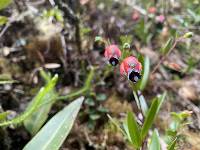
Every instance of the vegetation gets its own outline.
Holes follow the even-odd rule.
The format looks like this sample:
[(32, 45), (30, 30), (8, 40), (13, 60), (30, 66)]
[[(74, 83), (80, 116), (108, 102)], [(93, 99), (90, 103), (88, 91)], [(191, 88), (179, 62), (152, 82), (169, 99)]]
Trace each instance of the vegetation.
[(0, 0), (0, 96), (0, 149), (5, 150), (19, 149), (30, 150), (38, 149), (43, 150), (74, 149), (108, 149), (153, 150), (200, 149), (200, 110), (199, 55), (199, 47), (200, 1), (196, 0), (168, 1), (142, 0), (138, 1), (96, 0), (44, 0), (40, 1), (22, 0)]

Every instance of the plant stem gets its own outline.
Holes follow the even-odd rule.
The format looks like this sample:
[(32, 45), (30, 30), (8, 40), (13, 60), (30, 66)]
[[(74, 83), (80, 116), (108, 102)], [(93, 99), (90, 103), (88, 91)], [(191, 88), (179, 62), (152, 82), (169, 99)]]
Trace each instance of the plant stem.
[(154, 68), (152, 72), (150, 73), (153, 74), (154, 74), (159, 67), (163, 62), (169, 55), (174, 49), (176, 46), (178, 42), (182, 40), (182, 37), (181, 37), (177, 39), (175, 39), (174, 43), (170, 49), (167, 53), (167, 54), (162, 57), (158, 63)]
[(87, 78), (84, 85), (81, 89), (77, 90), (74, 91), (68, 94), (63, 96), (59, 96), (58, 94), (54, 94), (56, 95), (49, 101), (38, 106), (38, 108), (42, 107), (42, 106), (47, 104), (49, 103), (53, 103), (58, 100), (67, 100), (77, 97), (81, 95), (84, 95), (88, 90), (89, 92), (89, 90), (91, 86), (92, 79), (94, 78), (94, 73), (96, 68), (91, 68), (91, 69)]

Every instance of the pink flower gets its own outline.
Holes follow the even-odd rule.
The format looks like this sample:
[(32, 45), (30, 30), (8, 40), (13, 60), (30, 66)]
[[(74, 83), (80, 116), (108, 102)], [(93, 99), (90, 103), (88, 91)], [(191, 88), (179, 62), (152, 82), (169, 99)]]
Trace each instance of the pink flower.
[(112, 66), (116, 66), (119, 62), (119, 58), (121, 57), (121, 50), (117, 47), (119, 46), (112, 44), (114, 45), (110, 45), (105, 48), (104, 56), (107, 58)]
[(156, 16), (156, 18), (155, 18), (157, 23), (163, 23), (165, 20), (165, 16), (163, 15), (158, 15), (160, 16)]
[(132, 56), (128, 56), (130, 57), (125, 58), (121, 64), (120, 67), (120, 74), (123, 75), (127, 76), (129, 80), (131, 80), (133, 82), (137, 82), (141, 77), (142, 66), (141, 64), (136, 57)]

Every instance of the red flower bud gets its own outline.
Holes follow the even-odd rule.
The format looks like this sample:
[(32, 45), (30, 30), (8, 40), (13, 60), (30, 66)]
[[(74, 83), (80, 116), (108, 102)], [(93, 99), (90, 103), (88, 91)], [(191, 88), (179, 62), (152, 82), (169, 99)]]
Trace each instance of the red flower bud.
[(109, 61), (111, 65), (115, 66), (119, 63), (119, 59), (121, 56), (121, 52), (117, 45), (111, 45), (107, 46), (105, 50), (104, 55)]
[(150, 7), (148, 10), (149, 13), (154, 14), (155, 14), (157, 10), (156, 11), (156, 7)]
[(140, 16), (140, 14), (136, 11), (135, 10), (132, 14), (132, 20), (135, 21), (139, 20)]
[(142, 66), (141, 64), (136, 57), (132, 56), (128, 56), (130, 57), (125, 58), (121, 64), (120, 67), (120, 74), (123, 75), (127, 76), (129, 80), (131, 80), (133, 82), (137, 82), (141, 77)]

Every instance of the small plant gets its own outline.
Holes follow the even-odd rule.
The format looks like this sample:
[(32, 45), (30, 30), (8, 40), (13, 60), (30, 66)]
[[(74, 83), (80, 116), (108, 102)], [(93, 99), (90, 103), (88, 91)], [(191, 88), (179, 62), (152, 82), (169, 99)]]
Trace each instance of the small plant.
[(179, 113), (173, 112), (171, 114), (172, 118), (172, 122), (170, 123), (169, 127), (166, 131), (166, 134), (164, 138), (168, 146), (168, 148), (169, 150), (174, 149), (176, 148), (176, 144), (178, 140), (179, 141), (184, 138), (183, 134), (183, 130), (186, 125), (190, 124), (191, 123), (187, 121), (187, 118), (191, 116), (192, 112), (190, 111), (183, 111)]
[[(165, 93), (162, 95), (154, 98), (151, 105), (149, 109), (143, 96), (141, 98), (135, 97), (138, 100), (139, 104), (139, 108), (142, 112), (144, 120), (142, 120), (136, 117), (134, 113), (130, 112), (129, 111), (126, 118), (122, 123), (122, 125), (120, 125), (109, 116), (110, 120), (114, 123), (123, 134), (125, 137), (134, 148), (140, 150), (138, 149), (143, 149), (148, 147), (150, 148), (154, 142), (147, 143), (148, 139), (149, 132), (157, 115), (164, 100), (166, 95), (166, 93)], [(155, 135), (156, 137), (158, 136), (157, 131), (154, 131), (153, 135), (151, 139), (152, 141), (155, 140)], [(158, 142), (159, 145), (156, 145), (156, 147), (160, 147), (160, 143)], [(154, 148), (154, 150), (158, 150), (156, 149)]]
[(45, 124), (49, 113), (53, 104), (59, 100), (68, 100), (76, 98), (86, 94), (90, 90), (91, 86), (91, 82), (94, 76), (94, 72), (95, 68), (91, 68), (87, 78), (83, 87), (64, 96), (59, 96), (59, 93), (55, 89), (58, 79), (58, 74), (53, 77), (42, 70), (40, 72), (41, 76), (43, 77), (47, 84), (39, 90), (39, 91), (30, 103), (24, 112), (18, 116), (11, 120), (7, 120), (9, 112), (0, 113), (0, 127), (6, 127), (12, 125), (12, 126), (19, 125), (24, 125), (26, 129), (30, 132), (32, 136), (34, 136), (24, 148), (25, 149), (33, 149), (50, 150), (48, 149), (56, 150), (60, 147), (69, 133), (71, 129), (80, 108), (83, 102), (83, 97), (76, 100), (70, 104), (65, 108), (59, 112), (50, 120)]
[[(142, 149), (159, 150), (161, 149), (160, 138), (157, 130), (154, 131), (150, 138), (149, 135), (151, 128), (164, 100), (166, 96), (166, 92), (160, 96), (156, 97), (152, 100), (152, 103), (149, 108), (144, 97), (140, 91), (144, 89), (148, 80), (149, 73), (150, 67), (149, 59), (144, 59), (144, 57), (131, 52), (130, 43), (127, 43), (125, 39), (122, 43), (122, 52), (117, 45), (113, 44), (108, 44), (105, 48), (104, 56), (108, 61), (111, 66), (115, 67), (120, 63), (120, 74), (127, 77), (130, 82), (138, 109), (141, 111), (142, 117), (136, 117), (134, 113), (128, 112), (126, 119), (122, 123), (121, 125), (119, 124), (113, 119), (108, 115), (109, 119), (114, 123), (133, 147), (138, 150)], [(167, 142), (168, 146), (168, 150), (171, 150), (175, 149), (176, 142), (179, 138), (178, 129), (184, 124), (184, 120), (188, 115), (185, 113), (178, 114), (172, 113), (175, 118), (172, 124), (173, 128), (171, 126), (169, 129), (173, 134), (168, 136), (169, 141)], [(163, 61), (175, 47), (177, 43), (183, 39), (192, 37), (193, 34), (190, 31), (182, 36), (174, 40), (174, 41), (170, 38), (161, 50), (163, 56), (151, 73), (154, 73)], [(160, 16), (159, 21), (163, 21), (164, 17)], [(106, 41), (101, 38), (101, 42)], [(97, 39), (95, 42), (99, 42)]]

